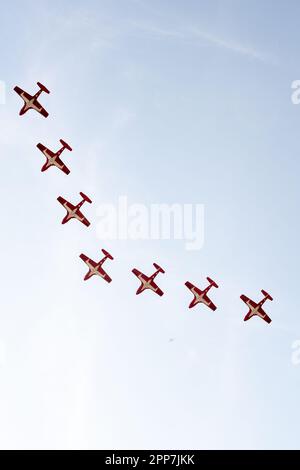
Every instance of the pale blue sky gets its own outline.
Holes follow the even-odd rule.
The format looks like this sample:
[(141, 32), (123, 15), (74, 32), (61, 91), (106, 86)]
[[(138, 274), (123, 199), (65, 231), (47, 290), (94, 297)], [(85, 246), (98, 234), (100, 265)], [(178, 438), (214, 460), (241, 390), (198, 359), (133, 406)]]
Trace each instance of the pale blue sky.
[[(7, 86), (6, 105), (0, 105), (2, 249), (0, 336), (3, 354), (0, 370), (0, 447), (12, 448), (298, 448), (300, 367), (291, 365), (291, 343), (300, 337), (298, 283), (299, 255), (298, 188), (300, 107), (291, 103), (291, 82), (300, 78), (299, 57), (299, 1), (225, 1), (103, 0), (99, 1), (12, 1), (1, 7), (1, 77)], [(96, 237), (97, 203), (114, 202), (123, 194), (133, 203), (200, 203), (205, 205), (205, 245), (199, 252), (186, 252), (181, 241), (103, 242)], [(55, 200), (58, 195), (77, 201), (79, 191), (85, 191), (95, 202), (85, 210), (94, 223), (89, 231), (77, 224), (59, 225), (64, 213)], [(52, 91), (42, 99), (51, 116), (46, 120), (33, 113), (18, 117), (21, 101), (11, 90), (16, 85), (33, 92), (38, 79)], [(68, 178), (54, 170), (40, 174), (43, 158), (35, 147), (39, 141), (55, 149), (61, 137), (75, 149), (64, 158), (72, 172)], [(116, 258), (107, 267), (114, 280), (110, 286), (97, 278), (83, 284), (85, 269), (78, 257), (82, 251), (96, 259), (103, 244)], [(150, 273), (153, 260), (159, 262), (166, 270), (159, 283), (166, 293), (163, 299), (153, 295), (134, 296), (138, 284), (130, 272), (133, 266)], [(213, 295), (219, 310), (213, 313), (203, 307), (187, 310), (191, 296), (183, 284), (188, 279), (202, 287), (208, 274), (221, 286)], [(244, 325), (243, 318), (247, 310), (238, 297), (243, 293), (259, 301), (262, 287), (275, 298), (266, 308), (274, 322), (269, 326), (257, 318)]]

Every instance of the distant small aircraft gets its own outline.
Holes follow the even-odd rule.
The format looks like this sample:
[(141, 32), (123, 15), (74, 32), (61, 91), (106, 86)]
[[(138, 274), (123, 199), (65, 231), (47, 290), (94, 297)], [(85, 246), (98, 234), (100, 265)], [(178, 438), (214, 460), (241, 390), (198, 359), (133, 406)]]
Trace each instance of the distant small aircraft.
[(66, 142), (61, 139), (60, 138), (60, 142), (62, 146), (56, 153), (50, 150), (42, 144), (40, 143), (37, 144), (37, 148), (43, 153), (47, 160), (41, 170), (43, 172), (45, 171), (52, 166), (55, 166), (66, 174), (69, 175), (70, 171), (67, 167), (62, 161), (59, 157), (64, 150), (67, 149), (72, 152), (72, 148)]
[(93, 276), (96, 275), (101, 277), (106, 281), (107, 281), (109, 284), (112, 280), (108, 274), (106, 273), (102, 267), (102, 265), (108, 258), (112, 260), (114, 259), (113, 256), (104, 249), (102, 249), (104, 256), (101, 260), (97, 263), (83, 254), (80, 255), (80, 258), (85, 262), (89, 269), (88, 273), (85, 275), (84, 279), (85, 281), (89, 279)]
[(194, 299), (190, 302), (189, 308), (192, 308), (199, 303), (203, 303), (204, 304), (212, 310), (215, 311), (217, 308), (207, 295), (208, 291), (213, 287), (218, 288), (218, 285), (213, 280), (208, 277), (207, 278), (208, 283), (209, 281), (209, 285), (202, 291), (197, 287), (188, 281), (185, 284), (188, 288), (194, 295)]
[(61, 197), (56, 198), (63, 206), (67, 211), (67, 214), (62, 221), (62, 225), (63, 224), (67, 223), (70, 219), (74, 218), (78, 220), (88, 227), (90, 223), (83, 215), (80, 210), (81, 207), (85, 202), (92, 203), (92, 202), (84, 193), (80, 192), (80, 196), (82, 197), (82, 201), (80, 202), (75, 206)]
[(258, 316), (269, 324), (270, 324), (272, 320), (269, 317), (265, 312), (262, 307), (266, 300), (268, 300), (272, 301), (273, 299), (266, 291), (262, 290), (261, 291), (264, 296), (264, 298), (258, 303), (255, 302), (244, 295), (239, 296), (246, 304), (249, 308), (249, 312), (247, 314), (244, 319), (244, 321), (247, 321), (254, 316)]
[(140, 294), (142, 292), (147, 289), (151, 290), (160, 296), (164, 294), (163, 292), (157, 285), (154, 281), (155, 277), (160, 273), (165, 273), (165, 272), (158, 264), (154, 263), (153, 264), (156, 270), (150, 277), (149, 275), (149, 277), (142, 273), (138, 270), (134, 268), (132, 271), (138, 278), (141, 282), (140, 286), (137, 290), (136, 295)]
[(40, 88), (38, 92), (34, 95), (31, 95), (20, 88), (21, 87), (15, 86), (14, 91), (23, 99), (24, 103), (24, 104), (19, 113), (19, 115), (23, 115), (24, 114), (30, 109), (32, 109), (38, 112), (43, 116), (46, 118), (49, 114), (39, 102), (38, 99), (42, 92), (49, 94), (50, 92), (44, 85), (39, 82), (37, 82), (38, 87)]

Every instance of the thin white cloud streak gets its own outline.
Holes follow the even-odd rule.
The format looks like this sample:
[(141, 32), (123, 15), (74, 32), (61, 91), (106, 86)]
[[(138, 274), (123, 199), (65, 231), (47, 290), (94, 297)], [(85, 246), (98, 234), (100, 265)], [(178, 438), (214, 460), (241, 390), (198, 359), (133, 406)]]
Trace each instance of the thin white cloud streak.
[(239, 54), (245, 56), (264, 62), (275, 62), (271, 58), (251, 47), (243, 45), (238, 42), (225, 40), (220, 38), (216, 36), (203, 31), (197, 28), (193, 28), (191, 31), (194, 36), (199, 38), (220, 48), (226, 49)]
[(267, 54), (263, 53), (251, 46), (245, 45), (239, 42), (222, 38), (216, 35), (202, 30), (198, 28), (194, 27), (181, 31), (162, 28), (146, 23), (138, 22), (131, 22), (131, 25), (142, 32), (161, 38), (168, 38), (188, 41), (192, 41), (195, 46), (200, 42), (209, 44), (218, 48), (222, 48), (235, 53), (261, 62), (275, 65), (278, 61)]
[(137, 22), (131, 21), (129, 25), (136, 29), (148, 34), (152, 34), (153, 36), (162, 37), (169, 37), (185, 39), (185, 34), (178, 31), (165, 29), (154, 25), (142, 22)]

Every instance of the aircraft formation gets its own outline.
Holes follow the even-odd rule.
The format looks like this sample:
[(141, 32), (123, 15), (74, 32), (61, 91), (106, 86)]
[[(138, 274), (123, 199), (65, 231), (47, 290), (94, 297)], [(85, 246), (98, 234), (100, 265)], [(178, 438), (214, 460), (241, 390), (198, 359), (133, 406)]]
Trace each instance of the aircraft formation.
[[(31, 95), (17, 86), (13, 89), (23, 100), (24, 104), (19, 113), (20, 117), (30, 110), (33, 110), (39, 113), (46, 119), (49, 115), (45, 108), (39, 103), (39, 97), (43, 92), (49, 94), (50, 92), (43, 84), (37, 82), (39, 89), (34, 95)], [(47, 171), (52, 165), (69, 176), (70, 171), (60, 157), (65, 150), (72, 151), (71, 146), (60, 138), (61, 148), (55, 153), (39, 142), (36, 147), (46, 156), (46, 161), (41, 169), (42, 172)], [(202, 290), (188, 281), (184, 284), (194, 296), (188, 307), (192, 308), (199, 304), (203, 304), (214, 312), (218, 307), (213, 303), (208, 294), (212, 287), (216, 288), (220, 287), (209, 277), (207, 277), (208, 285)], [(81, 201), (75, 205), (66, 200), (60, 196), (56, 199), (64, 207), (67, 213), (63, 219), (62, 224), (68, 223), (71, 219), (76, 219), (87, 227), (91, 224), (82, 213), (81, 208), (85, 202), (92, 204), (92, 200), (82, 192), (80, 191)], [(135, 268), (131, 271), (141, 283), (135, 294), (140, 295), (144, 290), (150, 290), (159, 296), (165, 295), (156, 282), (156, 277), (160, 274), (164, 274), (165, 270), (156, 263), (153, 263), (155, 271), (152, 275), (148, 276)], [(113, 256), (106, 250), (102, 248), (103, 257), (100, 261), (96, 262), (84, 254), (80, 254), (80, 259), (87, 265), (88, 271), (83, 280), (89, 280), (93, 275), (98, 276), (110, 283), (112, 280), (102, 266), (107, 259), (114, 260)], [(272, 320), (266, 313), (263, 308), (264, 303), (268, 300), (272, 301), (274, 299), (265, 290), (261, 290), (264, 297), (258, 302), (253, 301), (245, 295), (240, 296), (241, 300), (250, 308), (243, 321), (249, 321), (253, 316), (258, 316), (267, 323), (270, 324)]]

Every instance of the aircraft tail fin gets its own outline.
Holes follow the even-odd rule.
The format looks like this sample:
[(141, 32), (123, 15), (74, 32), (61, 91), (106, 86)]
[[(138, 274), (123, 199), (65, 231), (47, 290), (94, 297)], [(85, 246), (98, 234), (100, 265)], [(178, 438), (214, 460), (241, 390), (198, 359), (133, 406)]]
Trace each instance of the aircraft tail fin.
[(217, 288), (219, 287), (216, 282), (211, 279), (212, 278), (207, 277), (207, 281), (213, 286)]
[(82, 192), (80, 192), (80, 195), (84, 200), (85, 201), (89, 203), (92, 203), (92, 200)]
[(265, 290), (261, 290), (262, 294), (268, 299), (271, 301), (273, 300), (273, 299), (270, 294), (268, 294)]
[(164, 268), (162, 268), (156, 263), (153, 263), (153, 264), (156, 270), (157, 269), (159, 272), (164, 273), (166, 272), (162, 269)]
[(104, 249), (102, 249), (103, 254), (108, 258), (112, 260), (114, 259), (112, 255)]
[(67, 144), (64, 140), (60, 139), (60, 142), (62, 146), (70, 151), (72, 151), (72, 149), (69, 144)]
[(41, 90), (48, 94), (50, 94), (50, 92), (42, 83), (38, 82), (37, 83), (37, 84)]

